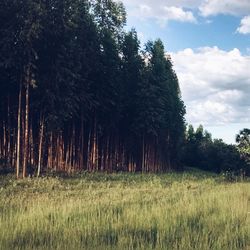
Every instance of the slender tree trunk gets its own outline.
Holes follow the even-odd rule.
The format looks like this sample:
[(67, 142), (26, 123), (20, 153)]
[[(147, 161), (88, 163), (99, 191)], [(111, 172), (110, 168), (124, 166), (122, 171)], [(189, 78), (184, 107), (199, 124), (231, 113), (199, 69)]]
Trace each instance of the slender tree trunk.
[(42, 158), (42, 150), (43, 142), (44, 126), (44, 119), (42, 115), (40, 127), (40, 132), (39, 147), (38, 160), (38, 164), (37, 177), (41, 176), (40, 175), (41, 170)]
[(144, 173), (145, 169), (145, 137), (143, 133), (142, 144), (142, 170)]
[(78, 166), (82, 169), (84, 169), (84, 162), (83, 158), (84, 150), (84, 121), (83, 116), (82, 114), (81, 121), (81, 147), (79, 152), (80, 156), (80, 166)]
[(30, 121), (29, 137), (29, 148), (28, 153), (29, 151), (29, 156), (28, 158), (31, 165), (34, 166), (35, 162), (34, 161), (34, 143), (33, 130), (32, 121)]
[[(170, 153), (170, 135), (168, 130), (167, 139), (167, 167), (168, 169), (167, 170), (171, 169)], [(165, 168), (164, 170), (166, 170)]]
[(18, 111), (18, 117), (17, 134), (17, 146), (16, 163), (16, 178), (19, 178), (20, 166), (20, 150), (21, 134), (21, 113), (22, 97), (22, 84), (20, 80), (19, 94)]
[(97, 124), (96, 119), (95, 117), (94, 123), (94, 127), (93, 142), (93, 146), (92, 153), (93, 151), (92, 164), (93, 168), (92, 170), (96, 171), (97, 169), (98, 162), (98, 158), (97, 154), (98, 156), (97, 140)]
[(5, 157), (3, 157), (4, 161), (6, 161), (7, 149), (7, 142), (6, 127), (6, 122), (4, 119), (3, 126), (3, 150), (4, 148), (3, 152), (3, 156)]
[[(29, 141), (29, 81), (26, 85), (26, 92), (25, 97), (26, 101), (25, 108), (25, 127), (24, 144), (24, 151), (23, 168), (23, 178), (25, 178), (27, 174), (27, 165), (28, 161)], [(30, 77), (28, 74), (28, 78)], [(29, 74), (31, 73), (29, 72), (28, 72)]]
[(8, 165), (11, 164), (11, 131), (10, 116), (10, 99), (8, 94), (7, 101), (7, 135), (8, 133), (7, 139), (8, 143), (7, 141), (7, 163)]
[(90, 125), (89, 132), (88, 142), (87, 157), (87, 171), (91, 171), (91, 127)]

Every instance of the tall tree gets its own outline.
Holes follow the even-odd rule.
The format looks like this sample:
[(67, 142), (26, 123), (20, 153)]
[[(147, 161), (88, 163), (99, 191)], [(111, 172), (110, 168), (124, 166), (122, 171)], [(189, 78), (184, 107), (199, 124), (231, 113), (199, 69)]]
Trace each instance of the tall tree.
[(142, 76), (144, 68), (144, 63), (142, 58), (140, 54), (140, 43), (136, 32), (133, 28), (132, 30), (125, 34), (123, 39), (122, 48), (122, 72), (120, 89), (119, 96), (120, 94), (121, 117), (119, 126), (120, 130), (121, 137), (125, 144), (124, 146), (127, 154), (126, 164), (128, 169), (132, 169), (136, 161), (138, 164), (138, 149), (139, 147), (138, 142), (140, 139), (140, 134), (137, 133), (137, 125), (138, 125), (136, 120), (138, 115), (136, 111), (137, 109), (137, 94), (142, 85)]
[(73, 171), (77, 170), (102, 171), (124, 170), (131, 171), (162, 171), (176, 166), (183, 132), (184, 106), (181, 99), (177, 76), (173, 70), (171, 59), (166, 57), (163, 44), (160, 40), (148, 43), (144, 52), (140, 52), (140, 44), (135, 30), (125, 33), (126, 13), (122, 3), (110, 0), (26, 0), (22, 1), (4, 0), (0, 2), (0, 115), (0, 159), (7, 165), (16, 167), (16, 174), (19, 178), (21, 170), (24, 177), (35, 172), (38, 177), (43, 171)]

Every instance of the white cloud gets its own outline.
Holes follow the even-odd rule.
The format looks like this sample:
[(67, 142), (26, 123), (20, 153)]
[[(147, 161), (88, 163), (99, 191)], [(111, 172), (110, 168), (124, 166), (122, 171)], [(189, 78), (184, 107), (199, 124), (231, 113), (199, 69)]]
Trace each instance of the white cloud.
[(173, 20), (181, 22), (196, 22), (196, 20), (192, 12), (190, 11), (186, 11), (182, 8), (173, 6), (162, 5), (156, 6), (152, 6), (152, 4), (148, 5), (144, 4), (138, 4), (140, 5), (136, 6), (130, 14), (134, 16), (138, 17), (142, 19), (149, 18), (156, 19), (158, 23), (162, 24), (160, 25), (165, 25), (168, 21)]
[[(126, 6), (130, 6), (128, 7), (134, 6), (138, 6), (142, 4), (142, 3), (153, 8), (157, 7), (161, 8), (165, 6), (169, 7), (174, 6), (181, 8), (187, 8), (191, 9), (196, 8), (205, 0), (153, 0), (155, 1), (149, 0), (121, 0)], [(120, 0), (116, 0), (119, 1), (121, 1)]]
[(237, 30), (237, 32), (243, 34), (250, 34), (250, 15), (245, 17), (241, 20), (241, 22), (240, 26)]
[(240, 16), (244, 16), (250, 13), (250, 0), (153, 0), (155, 1), (149, 0), (121, 0), (127, 7), (138, 10), (138, 6), (142, 5), (142, 4), (149, 7), (155, 15), (155, 17), (159, 17), (159, 12), (165, 7), (172, 7), (174, 6), (181, 9), (200, 10), (200, 14), (206, 17), (210, 16), (214, 16), (220, 14), (226, 14)]
[(188, 11), (185, 11), (181, 8), (176, 7), (172, 6), (173, 7), (165, 7), (163, 8), (165, 16), (167, 20), (173, 20), (190, 22), (194, 22), (196, 21), (195, 17), (194, 17), (192, 12)]
[[(191, 10), (197, 7), (202, 0), (167, 0), (169, 1), (157, 0), (154, 1), (150, 0), (143, 0), (145, 1), (137, 0), (121, 0), (127, 8), (128, 15), (137, 17), (141, 19), (146, 19), (150, 18), (154, 19), (161, 25), (165, 25), (168, 21), (172, 20), (182, 22), (191, 22), (193, 23), (197, 21)], [(115, 0), (118, 1), (120, 0)]]
[(246, 15), (250, 12), (250, 1), (248, 0), (204, 0), (206, 1), (202, 1), (202, 3), (199, 8), (203, 16), (208, 16), (222, 14), (226, 14), (235, 15), (239, 16)]
[(240, 122), (250, 122), (250, 73), (249, 69), (250, 61), (250, 56), (243, 56), (237, 48), (230, 51), (221, 50), (217, 47), (204, 47), (196, 50), (188, 49), (171, 54), (180, 83), (183, 98), (187, 108), (187, 122), (195, 124), (203, 124), (207, 126)]
[[(142, 20), (151, 19), (156, 20), (159, 25), (164, 26), (166, 25), (168, 21), (173, 21), (194, 23), (198, 22), (196, 17), (194, 13), (199, 16), (198, 21), (202, 15), (205, 19), (205, 23), (209, 24), (213, 21), (207, 18), (212, 16), (216, 16), (220, 14), (231, 15), (242, 17), (241, 24), (237, 31), (238, 33), (245, 34), (250, 34), (250, 0), (153, 0), (122, 0), (126, 7), (129, 16), (133, 16)], [(119, 1), (121, 0), (114, 0)]]

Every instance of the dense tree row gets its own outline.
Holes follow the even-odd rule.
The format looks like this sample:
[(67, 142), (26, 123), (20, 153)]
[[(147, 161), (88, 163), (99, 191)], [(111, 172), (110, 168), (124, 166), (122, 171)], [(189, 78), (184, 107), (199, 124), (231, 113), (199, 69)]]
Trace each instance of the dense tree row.
[(135, 30), (126, 33), (123, 28), (126, 21), (125, 9), (121, 3), (107, 0), (1, 0), (0, 5), (0, 156), (2, 161), (16, 169), (16, 175), (26, 177), (28, 168), (33, 167), (38, 175), (45, 170), (68, 171), (77, 170), (100, 171), (162, 171), (179, 167), (180, 147), (184, 132), (184, 120), (185, 108), (181, 99), (177, 76), (173, 70), (170, 58), (165, 56), (162, 41), (148, 42), (144, 50), (140, 52), (140, 44)]
[(236, 138), (237, 145), (229, 145), (225, 143), (220, 139), (214, 139), (213, 141), (211, 134), (204, 130), (201, 124), (195, 131), (192, 125), (188, 125), (186, 132), (186, 139), (183, 145), (183, 151), (182, 160), (184, 165), (199, 168), (208, 171), (219, 173), (228, 171), (237, 174), (245, 174), (250, 175), (250, 163), (249, 159), (250, 151), (250, 130), (246, 129), (242, 130)]

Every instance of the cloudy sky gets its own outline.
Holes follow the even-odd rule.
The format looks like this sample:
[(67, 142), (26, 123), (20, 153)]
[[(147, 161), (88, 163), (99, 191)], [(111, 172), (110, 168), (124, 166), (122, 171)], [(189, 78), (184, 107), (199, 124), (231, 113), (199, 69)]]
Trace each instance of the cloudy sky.
[(186, 121), (196, 126), (203, 124), (206, 129), (211, 132), (214, 138), (221, 138), (228, 143), (234, 143), (235, 139), (235, 134), (241, 129), (246, 127), (250, 128), (250, 0), (123, 0), (127, 10), (128, 15), (127, 28), (135, 27), (141, 40), (143, 45), (147, 40), (152, 39), (161, 38), (165, 45), (167, 53), (171, 54), (175, 69), (179, 79), (182, 92), (182, 96), (185, 102), (187, 109)]

